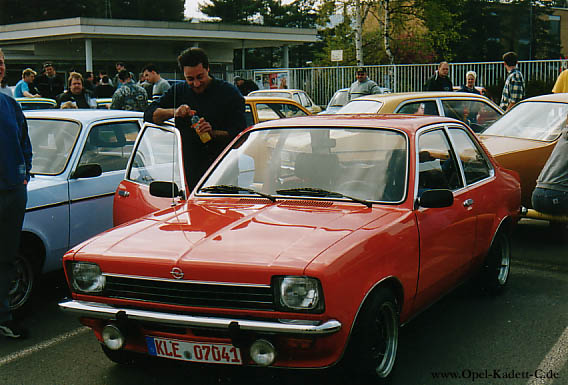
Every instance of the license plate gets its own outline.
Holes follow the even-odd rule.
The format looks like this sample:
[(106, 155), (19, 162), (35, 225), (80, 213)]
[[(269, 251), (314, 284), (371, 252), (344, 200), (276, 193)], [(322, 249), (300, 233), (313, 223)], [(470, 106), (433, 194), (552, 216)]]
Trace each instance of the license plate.
[(155, 356), (186, 361), (205, 363), (214, 363), (240, 365), (242, 361), (240, 349), (229, 344), (191, 342), (153, 337), (146, 336), (146, 341), (149, 354)]

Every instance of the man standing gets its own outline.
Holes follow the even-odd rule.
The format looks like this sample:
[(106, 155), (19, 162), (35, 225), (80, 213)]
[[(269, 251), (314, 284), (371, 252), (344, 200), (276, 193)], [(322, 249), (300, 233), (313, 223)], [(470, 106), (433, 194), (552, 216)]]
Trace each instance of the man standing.
[(426, 91), (444, 91), (453, 92), (453, 85), (448, 75), (449, 73), (449, 62), (443, 61), (439, 63), (438, 69), (434, 75), (428, 79), (425, 88)]
[(148, 105), (148, 97), (144, 89), (133, 82), (129, 72), (126, 70), (121, 70), (119, 73), (119, 82), (123, 85), (117, 89), (113, 95), (110, 109), (117, 109), (133, 111), (145, 111)]
[(251, 92), (259, 89), (258, 85), (253, 81), (249, 79), (244, 79), (239, 76), (234, 77), (234, 82), (236, 86), (239, 90), (243, 96), (246, 96)]
[[(10, 338), (20, 338), (25, 337), (25, 333), (14, 320), (10, 308), (10, 289), (16, 274), (14, 263), (17, 257), (20, 241), (20, 237), (27, 200), (27, 186), (30, 176), (32, 152), (26, 120), (18, 103), (12, 98), (0, 92), (0, 164), (0, 335)], [(0, 82), (2, 81), (5, 73), (4, 55), (0, 48)]]
[[(116, 88), (116, 89), (121, 88), (122, 84), (119, 80), (119, 74), (122, 70), (126, 70), (125, 64), (122, 62), (116, 62), (115, 66), (117, 73), (114, 78), (113, 82), (113, 86), (117, 87)], [(130, 71), (130, 76), (133, 81), (135, 79), (134, 74)]]
[(524, 78), (520, 70), (516, 67), (518, 62), (518, 55), (514, 52), (508, 52), (503, 55), (504, 65), (508, 75), (502, 92), (502, 96), (500, 106), (504, 111), (508, 111), (512, 106), (523, 99), (525, 91), (525, 87)]
[(56, 99), (57, 95), (58, 95), (64, 91), (64, 79), (57, 74), (54, 67), (52, 63), (45, 63), (43, 66), (44, 72), (35, 78), (34, 83), (42, 97), (47, 98)]
[(83, 82), (83, 78), (81, 74), (76, 72), (71, 72), (68, 81), (68, 90), (61, 94), (57, 96), (56, 100), (58, 108), (61, 108), (62, 104), (69, 101), (75, 104), (76, 108), (96, 108), (96, 101), (88, 91), (84, 87)]
[(560, 74), (558, 77), (552, 90), (552, 93), (567, 93), (568, 91), (568, 69), (564, 69)]
[[(181, 135), (186, 177), (189, 190), (193, 189), (203, 174), (228, 143), (246, 127), (244, 98), (235, 86), (223, 80), (214, 78), (209, 72), (209, 62), (206, 52), (199, 48), (191, 48), (182, 52), (178, 58), (178, 64), (184, 75), (186, 82), (177, 84), (172, 87), (160, 98), (152, 103), (146, 111), (144, 117), (146, 121), (159, 124), (175, 116), (176, 125)], [(195, 114), (201, 119), (192, 128), (190, 124), (190, 118)], [(209, 134), (210, 140), (200, 138)]]
[(22, 71), (22, 78), (16, 85), (14, 91), (14, 97), (18, 98), (25, 97), (41, 97), (41, 96), (35, 87), (33, 83), (36, 75), (36, 72), (30, 68), (26, 68), (26, 69)]
[(348, 99), (351, 100), (361, 96), (373, 94), (377, 94), (381, 93), (380, 87), (373, 81), (367, 78), (367, 72), (365, 68), (359, 67), (356, 71), (356, 81), (351, 84), (348, 94)]
[(143, 73), (147, 82), (153, 85), (152, 89), (152, 93), (147, 96), (152, 99), (158, 98), (166, 92), (171, 86), (166, 80), (161, 77), (157, 67), (153, 64), (148, 64), (143, 68)]

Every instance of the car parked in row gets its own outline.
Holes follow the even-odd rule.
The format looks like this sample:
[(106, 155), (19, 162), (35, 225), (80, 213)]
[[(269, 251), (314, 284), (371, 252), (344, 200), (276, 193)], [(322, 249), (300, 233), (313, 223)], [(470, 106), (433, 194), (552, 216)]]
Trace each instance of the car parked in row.
[(31, 179), (27, 186), (28, 198), (17, 265), (18, 275), (11, 290), (11, 307), (15, 309), (21, 308), (28, 302), (38, 275), (62, 268), (61, 262), (63, 254), (73, 246), (113, 226), (112, 215), (113, 195), (119, 182), (124, 178), (124, 171), (141, 126), (142, 114), (128, 111), (52, 109), (37, 111), (25, 111), (33, 153)]
[(264, 89), (250, 92), (247, 96), (288, 98), (295, 101), (311, 112), (313, 114), (319, 113), (323, 109), (313, 102), (313, 101), (310, 97), (305, 91), (297, 89)]
[(531, 198), (537, 179), (559, 138), (562, 130), (568, 122), (568, 94), (559, 93), (539, 96), (526, 99), (517, 104), (500, 119), (483, 131), (480, 137), (483, 143), (502, 166), (509, 168), (518, 172), (521, 180), (522, 194), (522, 204), (527, 208), (532, 208)]
[(468, 124), (473, 131), (477, 133), (481, 132), (504, 114), (501, 108), (484, 96), (469, 93), (451, 92), (417, 92), (413, 93), (396, 93), (381, 95), (370, 95), (357, 98), (338, 110), (337, 113), (367, 113), (371, 114), (382, 113), (390, 113), (443, 116), (454, 118)]
[[(335, 113), (342, 107), (349, 102), (349, 88), (342, 88), (337, 90), (332, 97), (328, 103), (325, 110), (319, 113), (322, 114), (326, 114)], [(391, 93), (391, 89), (384, 87), (380, 87), (380, 94), (384, 94)]]
[(59, 303), (63, 310), (79, 316), (82, 323), (92, 328), (106, 355), (117, 363), (130, 363), (145, 355), (190, 362), (292, 368), (324, 368), (340, 363), (357, 375), (379, 382), (390, 379), (396, 360), (399, 326), (466, 279), (479, 274), (480, 285), (490, 292), (497, 293), (507, 284), (510, 264), (510, 233), (519, 216), (520, 186), (517, 174), (498, 165), (464, 123), (444, 117), (397, 115), (323, 115), (262, 122), (244, 131), (228, 146), (191, 193), (187, 189), (183, 172), (179, 132), (171, 125), (147, 125), (131, 157), (129, 186), (119, 188), (130, 200), (116, 203), (129, 213), (152, 212), (97, 236), (71, 249), (63, 259), (72, 298)]

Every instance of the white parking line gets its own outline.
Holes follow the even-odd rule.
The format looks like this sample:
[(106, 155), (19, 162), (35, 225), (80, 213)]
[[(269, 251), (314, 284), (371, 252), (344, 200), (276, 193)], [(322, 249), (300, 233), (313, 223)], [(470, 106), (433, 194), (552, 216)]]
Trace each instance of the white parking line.
[(51, 339), (28, 348), (0, 358), (0, 367), (1, 367), (14, 361), (25, 357), (39, 351), (50, 347), (61, 342), (78, 335), (86, 332), (90, 330), (90, 328), (84, 326)]
[(527, 385), (550, 385), (554, 383), (555, 379), (560, 379), (564, 384), (567, 379), (562, 379), (556, 378), (565, 365), (568, 360), (568, 327), (567, 327), (556, 343), (548, 353), (535, 371), (535, 377), (531, 378), (527, 383)]

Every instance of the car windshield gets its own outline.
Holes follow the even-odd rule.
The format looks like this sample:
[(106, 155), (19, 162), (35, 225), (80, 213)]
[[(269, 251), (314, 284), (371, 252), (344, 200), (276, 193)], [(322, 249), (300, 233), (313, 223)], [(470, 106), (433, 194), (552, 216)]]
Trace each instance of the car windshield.
[(344, 106), (348, 101), (348, 90), (340, 90), (335, 93), (329, 103), (328, 102), (328, 107), (337, 106)]
[(482, 134), (491, 135), (547, 141), (552, 141), (557, 139), (566, 123), (568, 111), (568, 104), (552, 102), (523, 102), (516, 106), (497, 121), (486, 129)]
[(379, 101), (363, 100), (353, 100), (348, 103), (337, 111), (338, 115), (343, 113), (347, 114), (354, 113), (378, 113), (382, 107), (383, 103)]
[(252, 131), (235, 143), (199, 189), (198, 193), (219, 194), (256, 195), (260, 192), (275, 197), (314, 197), (336, 199), (341, 199), (345, 197), (368, 201), (399, 202), (404, 199), (408, 164), (406, 136), (398, 131), (382, 129), (330, 128), (278, 128)]
[(287, 92), (282, 92), (274, 91), (272, 92), (261, 92), (255, 93), (257, 92), (252, 92), (248, 95), (250, 96), (269, 97), (289, 98), (291, 98), (291, 94)]
[(32, 166), (31, 172), (35, 174), (56, 175), (61, 173), (65, 168), (68, 161), (81, 128), (80, 124), (73, 121), (69, 121), (49, 119), (27, 119), (28, 126), (28, 130), (33, 151)]

